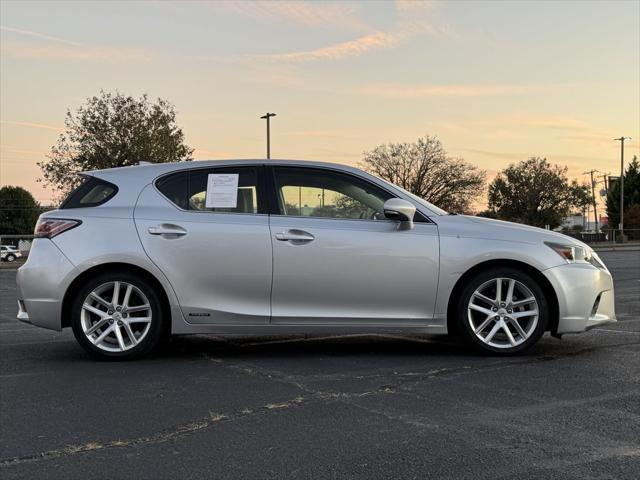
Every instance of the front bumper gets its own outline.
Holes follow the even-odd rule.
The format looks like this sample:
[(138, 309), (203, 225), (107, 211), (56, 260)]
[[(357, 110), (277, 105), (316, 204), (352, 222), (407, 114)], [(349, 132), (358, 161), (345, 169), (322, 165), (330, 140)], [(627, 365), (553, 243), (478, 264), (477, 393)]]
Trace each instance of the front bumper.
[(61, 313), (63, 297), (68, 285), (68, 279), (74, 277), (70, 274), (76, 269), (53, 242), (48, 239), (35, 239), (26, 263), (18, 269), (16, 281), (17, 281), (18, 310), (17, 319), (23, 322), (54, 330), (61, 330)]
[(590, 264), (574, 263), (551, 268), (542, 272), (551, 283), (557, 295), (559, 311), (559, 318), (557, 330), (558, 334), (583, 332), (589, 329), (617, 321), (616, 320), (615, 311), (613, 281), (611, 274), (605, 269), (598, 268)]

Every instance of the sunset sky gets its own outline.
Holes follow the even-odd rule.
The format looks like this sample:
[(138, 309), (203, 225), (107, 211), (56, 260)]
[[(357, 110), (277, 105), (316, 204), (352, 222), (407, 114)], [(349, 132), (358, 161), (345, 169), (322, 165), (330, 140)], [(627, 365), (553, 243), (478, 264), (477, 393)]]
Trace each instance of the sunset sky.
[(640, 0), (590, 1), (294, 2), (61, 2), (1, 1), (0, 118), (0, 185), (23, 185), (45, 204), (54, 196), (35, 181), (41, 174), (35, 163), (42, 160), (63, 129), (65, 113), (102, 89), (138, 96), (143, 93), (169, 100), (178, 110), (178, 119), (196, 159), (257, 158), (265, 155), (265, 124), (258, 117), (268, 111), (278, 113), (272, 121), (272, 156), (357, 164), (363, 153), (381, 143), (411, 141), (425, 134), (438, 135), (449, 152), (487, 170), (490, 177), (509, 164), (532, 156), (546, 156), (551, 162), (569, 166), (570, 176), (585, 179), (582, 172), (592, 168), (615, 174), (619, 171), (619, 143), (611, 140), (622, 135), (634, 137), (624, 152), (629, 160), (640, 151)]

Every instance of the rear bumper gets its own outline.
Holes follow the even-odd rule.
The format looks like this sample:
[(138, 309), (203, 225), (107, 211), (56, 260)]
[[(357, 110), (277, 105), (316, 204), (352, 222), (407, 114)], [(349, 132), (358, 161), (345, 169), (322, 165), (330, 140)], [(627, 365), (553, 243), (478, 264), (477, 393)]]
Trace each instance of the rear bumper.
[(589, 264), (567, 264), (543, 271), (543, 273), (550, 282), (555, 290), (558, 299), (559, 317), (557, 332), (558, 334), (583, 332), (592, 328), (611, 323), (616, 321), (615, 311), (613, 281), (611, 274), (606, 270), (595, 267)]
[(68, 280), (75, 268), (53, 242), (47, 239), (35, 239), (26, 263), (17, 271), (18, 320), (41, 327), (54, 330), (61, 330), (61, 311), (64, 294), (68, 285)]

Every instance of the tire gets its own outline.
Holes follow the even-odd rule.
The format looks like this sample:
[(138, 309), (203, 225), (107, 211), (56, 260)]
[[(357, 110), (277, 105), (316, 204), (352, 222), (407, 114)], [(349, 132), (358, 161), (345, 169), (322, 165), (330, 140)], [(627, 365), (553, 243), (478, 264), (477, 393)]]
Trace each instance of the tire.
[(16, 260), (16, 256), (13, 254), (8, 254), (6, 257), (6, 261), (11, 262), (15, 261)]
[[(511, 355), (523, 352), (536, 343), (544, 333), (549, 319), (549, 304), (544, 292), (535, 279), (523, 271), (509, 267), (490, 268), (477, 274), (467, 282), (460, 294), (456, 309), (456, 326), (463, 339), (477, 350), (484, 353), (504, 355)], [(498, 301), (498, 285), (500, 285), (500, 301)]]
[[(75, 336), (80, 345), (90, 354), (96, 358), (108, 360), (126, 360), (143, 357), (148, 354), (158, 346), (168, 330), (166, 324), (161, 301), (155, 289), (146, 279), (130, 273), (122, 272), (109, 272), (97, 276), (86, 282), (78, 292), (73, 302), (71, 313), (71, 325)], [(112, 301), (117, 294), (116, 305)]]

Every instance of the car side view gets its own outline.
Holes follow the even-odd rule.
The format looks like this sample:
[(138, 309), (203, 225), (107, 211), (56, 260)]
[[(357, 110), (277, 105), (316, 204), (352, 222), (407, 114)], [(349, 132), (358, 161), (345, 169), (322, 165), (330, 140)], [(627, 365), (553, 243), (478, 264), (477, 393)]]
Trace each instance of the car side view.
[(15, 247), (7, 245), (2, 245), (0, 248), (0, 261), (13, 262), (22, 256), (21, 251)]
[(237, 160), (149, 164), (82, 173), (83, 182), (58, 209), (41, 215), (27, 262), (17, 271), (19, 320), (56, 331), (71, 326), (78, 341), (89, 353), (102, 358), (123, 359), (143, 356), (171, 334), (263, 335), (306, 333), (369, 333), (389, 331), (426, 334), (458, 334), (478, 350), (495, 354), (514, 354), (528, 349), (547, 331), (558, 337), (615, 321), (613, 281), (605, 265), (587, 245), (559, 233), (491, 219), (449, 214), (404, 190), (353, 167), (327, 163), (284, 160)]

